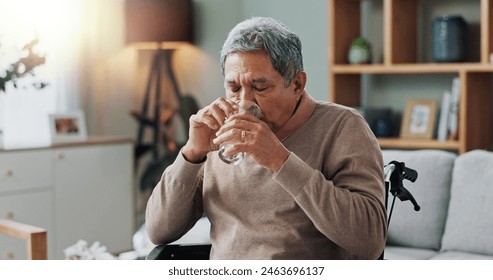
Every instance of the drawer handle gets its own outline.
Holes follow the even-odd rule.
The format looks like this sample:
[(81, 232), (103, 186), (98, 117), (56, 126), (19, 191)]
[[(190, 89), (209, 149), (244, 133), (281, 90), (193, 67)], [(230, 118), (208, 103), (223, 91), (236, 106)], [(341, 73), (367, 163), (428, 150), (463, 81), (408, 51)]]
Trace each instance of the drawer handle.
[(13, 170), (11, 169), (7, 169), (4, 173), (5, 177), (12, 177), (13, 175)]
[(6, 254), (6, 259), (10, 260), (14, 260), (15, 259), (15, 255), (14, 252), (10, 251), (9, 250)]
[(14, 215), (15, 216), (13, 211), (8, 211), (7, 213), (6, 211), (5, 217), (6, 219), (10, 219), (10, 220), (14, 219)]
[(65, 158), (65, 154), (61, 152), (59, 153), (58, 154), (58, 159), (63, 160)]

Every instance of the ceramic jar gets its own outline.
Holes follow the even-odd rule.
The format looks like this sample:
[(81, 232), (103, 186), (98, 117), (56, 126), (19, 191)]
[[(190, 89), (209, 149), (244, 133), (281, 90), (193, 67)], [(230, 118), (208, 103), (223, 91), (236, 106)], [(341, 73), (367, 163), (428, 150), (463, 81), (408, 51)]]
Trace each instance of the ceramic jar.
[(433, 60), (436, 62), (461, 62), (466, 60), (467, 54), (467, 24), (461, 16), (450, 16), (445, 16), (436, 17), (432, 24), (432, 34)]

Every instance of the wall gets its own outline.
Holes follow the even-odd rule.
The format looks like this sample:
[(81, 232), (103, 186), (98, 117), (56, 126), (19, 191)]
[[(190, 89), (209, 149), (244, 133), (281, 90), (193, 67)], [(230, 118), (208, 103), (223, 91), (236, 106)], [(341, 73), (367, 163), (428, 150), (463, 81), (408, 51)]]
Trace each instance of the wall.
[[(81, 53), (83, 58), (73, 71), (76, 75), (59, 70), (66, 78), (60, 79), (61, 87), (65, 88), (67, 98), (60, 98), (65, 104), (60, 105), (59, 109), (72, 109), (79, 106), (85, 111), (89, 135), (112, 135), (135, 136), (138, 124), (129, 114), (129, 110), (140, 110), (145, 89), (153, 51), (138, 51), (126, 45), (124, 38), (124, 0), (78, 0), (79, 5), (85, 5), (81, 10), (84, 32), (75, 41), (73, 37), (60, 45), (72, 53)], [(307, 90), (318, 100), (328, 100), (328, 0), (194, 0), (195, 24), (195, 43), (176, 52), (173, 60), (176, 75), (182, 91), (195, 96), (201, 106), (205, 106), (224, 93), (218, 60), (220, 48), (229, 30), (238, 22), (252, 16), (271, 16), (280, 20), (299, 35), (302, 41), (305, 66), (308, 76)], [(450, 88), (452, 75), (418, 75), (374, 75), (363, 79), (363, 103), (372, 106), (390, 106), (397, 110), (401, 110), (409, 96), (430, 96), (440, 99), (444, 89)], [(449, 0), (420, 1), (432, 8), (420, 8), (423, 15), (419, 59), (425, 61), (429, 60), (429, 23), (432, 18), (442, 13), (462, 13), (477, 31), (479, 19), (479, 1)], [(373, 55), (379, 62), (382, 56), (382, 14), (381, 1), (363, 1), (363, 33), (374, 40)], [(74, 81), (80, 81), (80, 93), (71, 86), (70, 75)], [(82, 42), (80, 49), (66, 46), (69, 43)], [(8, 0), (1, 0), (2, 12)], [(80, 103), (73, 97), (80, 95)], [(170, 89), (165, 87), (163, 91), (168, 93)]]
[[(196, 28), (197, 39), (195, 44), (213, 60), (214, 64), (203, 68), (203, 74), (209, 75), (219, 70), (219, 52), (228, 33), (238, 22), (253, 16), (270, 16), (279, 20), (299, 35), (303, 45), (303, 50), (305, 69), (308, 73), (308, 83), (307, 88), (315, 98), (327, 101), (328, 83), (328, 20), (327, 16), (328, 6), (327, 1), (313, 0), (300, 1), (292, 0), (234, 0), (230, 1), (218, 0), (195, 0), (194, 4), (197, 19)], [(214, 80), (206, 88), (210, 90), (200, 94), (201, 104), (205, 105), (224, 94), (222, 83), (222, 76), (213, 75)]]
[[(299, 35), (302, 41), (305, 69), (308, 74), (307, 90), (318, 100), (328, 100), (328, 1), (324, 0), (194, 0), (195, 24), (195, 44), (176, 51), (173, 62), (175, 71), (181, 90), (185, 93), (194, 95), (202, 107), (224, 94), (219, 64), (219, 52), (223, 42), (231, 28), (240, 21), (253, 16), (271, 16), (278, 19)], [(140, 110), (153, 52), (136, 51), (124, 44), (124, 33), (122, 19), (107, 17), (108, 13), (99, 12), (104, 16), (97, 22), (92, 23), (93, 29), (97, 29), (99, 44), (103, 52), (82, 66), (85, 79), (82, 92), (82, 103), (88, 119), (88, 130), (91, 135), (121, 135), (134, 137), (137, 129), (137, 123), (127, 112), (132, 109)], [(364, 75), (362, 92), (364, 104), (375, 107), (389, 106), (396, 110), (401, 110), (410, 96), (430, 96), (440, 100), (444, 90), (450, 87), (452, 75), (436, 74), (426, 75)], [(478, 1), (465, 1), (461, 0), (441, 1), (425, 1), (431, 8), (421, 8), (421, 13), (425, 16), (420, 34), (421, 45), (426, 46), (429, 42), (429, 33), (426, 28), (434, 17), (441, 13), (462, 13), (473, 25), (478, 23), (479, 17)], [(373, 56), (380, 62), (382, 55), (382, 20), (381, 1), (363, 1), (363, 23), (362, 28), (364, 35), (375, 38)], [(117, 5), (117, 9), (111, 9), (111, 13), (123, 13), (123, 0), (99, 1), (112, 4), (107, 5)], [(420, 47), (419, 59), (423, 61), (429, 60), (430, 54), (426, 47)]]
[(253, 16), (270, 16), (279, 20), (299, 36), (303, 46), (304, 67), (307, 74), (307, 90), (315, 99), (328, 101), (328, 1), (312, 0), (297, 1), (295, 0), (243, 0), (243, 19), (249, 18)]
[[(299, 35), (303, 44), (303, 53), (305, 61), (305, 69), (308, 73), (308, 81), (307, 88), (314, 97), (321, 100), (327, 100), (328, 84), (328, 36), (327, 1), (313, 0), (304, 1), (286, 0), (194, 0), (195, 26), (195, 43), (175, 52), (173, 63), (176, 77), (182, 92), (195, 96), (200, 106), (205, 106), (217, 98), (224, 95), (222, 80), (219, 65), (219, 51), (230, 29), (242, 20), (254, 16), (271, 16), (280, 20)], [(83, 75), (81, 98), (87, 117), (88, 132), (92, 135), (120, 135), (134, 137), (137, 129), (137, 122), (128, 114), (129, 110), (140, 110), (143, 98), (153, 51), (137, 51), (124, 44), (123, 18), (116, 16), (111, 17), (100, 17), (91, 23), (93, 34), (91, 41), (93, 45), (86, 57), (91, 57), (81, 65)], [(120, 0), (103, 1), (113, 7), (112, 13), (123, 14), (124, 1)], [(165, 86), (164, 92), (171, 90)]]

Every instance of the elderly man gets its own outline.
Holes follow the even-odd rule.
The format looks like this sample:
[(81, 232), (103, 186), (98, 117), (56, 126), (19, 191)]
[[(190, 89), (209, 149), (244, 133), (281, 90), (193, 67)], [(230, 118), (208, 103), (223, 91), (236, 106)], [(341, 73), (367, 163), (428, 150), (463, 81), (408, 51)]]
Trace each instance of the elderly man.
[[(377, 259), (384, 248), (386, 229), (386, 216), (384, 200), (383, 164), (379, 145), (364, 119), (353, 109), (335, 104), (315, 101), (305, 90), (307, 76), (303, 68), (301, 45), (299, 37), (275, 19), (255, 17), (240, 23), (230, 31), (221, 51), (221, 61), (226, 97), (217, 99), (190, 118), (189, 139), (174, 163), (164, 171), (162, 178), (149, 199), (146, 212), (146, 226), (151, 241), (156, 244), (165, 244), (181, 238), (205, 213), (211, 223), (211, 259)], [(259, 119), (247, 113), (236, 113), (235, 100), (251, 100), (260, 107), (262, 114)], [(224, 154), (228, 156), (241, 152), (246, 155), (240, 165), (228, 165), (219, 158), (217, 152), (220, 144), (229, 144)]]

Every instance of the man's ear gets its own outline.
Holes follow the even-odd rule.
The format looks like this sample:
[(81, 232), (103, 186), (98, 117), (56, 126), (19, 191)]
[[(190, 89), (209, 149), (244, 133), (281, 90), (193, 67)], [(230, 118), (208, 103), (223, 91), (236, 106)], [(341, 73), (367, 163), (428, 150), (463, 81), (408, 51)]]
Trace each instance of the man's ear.
[(307, 80), (306, 74), (304, 71), (300, 71), (293, 77), (293, 81), (294, 85), (295, 94), (297, 94), (301, 95), (304, 91), (304, 90), (306, 83), (306, 78)]

